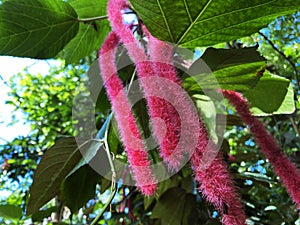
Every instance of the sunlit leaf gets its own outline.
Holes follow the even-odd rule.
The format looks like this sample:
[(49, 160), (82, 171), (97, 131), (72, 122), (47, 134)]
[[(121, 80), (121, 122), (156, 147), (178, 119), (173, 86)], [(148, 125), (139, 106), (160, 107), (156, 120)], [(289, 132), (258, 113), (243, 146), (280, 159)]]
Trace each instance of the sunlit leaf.
[[(72, 63), (76, 63), (81, 59), (91, 54), (92, 52), (100, 49), (102, 43), (110, 30), (109, 23), (107, 19), (102, 19), (100, 20), (84, 22), (81, 22), (78, 33), (67, 45), (64, 49), (64, 56), (67, 64)], [(80, 19), (85, 19), (97, 17), (106, 16), (107, 12), (106, 11), (107, 0), (84, 0), (86, 1), (78, 0), (72, 0), (67, 2), (74, 8)]]
[(79, 25), (77, 21), (77, 14), (67, 2), (59, 0), (11, 0), (3, 3), (0, 7), (0, 55), (6, 55), (24, 57), (40, 58), (42, 59), (55, 57), (76, 34), (78, 30)]
[(213, 89), (215, 90), (220, 88), (225, 89), (239, 91), (244, 91), (248, 90), (256, 85), (263, 73), (263, 68), (265, 67), (266, 63), (264, 58), (260, 56), (255, 47), (250, 48), (236, 49), (222, 49), (208, 48), (200, 59), (194, 62), (187, 72), (188, 76), (183, 82), (184, 88), (188, 91), (195, 94), (200, 93), (202, 89)]
[(244, 94), (250, 103), (251, 107), (251, 111), (256, 115), (260, 115), (262, 116), (274, 114), (289, 114), (295, 112), (294, 94), (293, 89), (291, 85), (289, 80), (281, 77), (270, 74), (265, 74), (260, 80), (256, 87), (248, 91)]

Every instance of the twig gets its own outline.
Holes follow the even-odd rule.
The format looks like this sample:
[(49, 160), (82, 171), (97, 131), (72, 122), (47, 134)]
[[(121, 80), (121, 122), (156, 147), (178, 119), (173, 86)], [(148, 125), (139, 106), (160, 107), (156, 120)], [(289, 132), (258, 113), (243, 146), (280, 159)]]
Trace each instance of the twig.
[(300, 90), (300, 84), (298, 76), (298, 73), (295, 63), (284, 54), (284, 52), (283, 52), (277, 48), (273, 42), (265, 35), (261, 32), (258, 32), (258, 34), (260, 34), (271, 46), (274, 50), (278, 53), (290, 64), (293, 69), (293, 71), (297, 85), (299, 92)]
[(91, 22), (104, 19), (107, 19), (108, 17), (106, 14), (105, 16), (101, 16), (88, 18), (81, 18), (83, 19), (78, 18), (77, 21), (80, 22), (86, 22), (84, 23), (89, 22)]
[(8, 87), (10, 87), (6, 80), (5, 81), (3, 77), (2, 76), (2, 75), (0, 75), (0, 79), (4, 82), (2, 83)]
[(294, 119), (295, 118), (289, 117), (290, 120), (293, 127), (295, 131), (298, 135), (299, 139), (300, 137), (300, 132)]

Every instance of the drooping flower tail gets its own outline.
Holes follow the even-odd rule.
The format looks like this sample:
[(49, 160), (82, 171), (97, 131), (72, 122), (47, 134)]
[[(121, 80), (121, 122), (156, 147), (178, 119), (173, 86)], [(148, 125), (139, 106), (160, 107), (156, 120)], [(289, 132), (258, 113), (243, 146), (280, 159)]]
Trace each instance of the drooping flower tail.
[[(174, 67), (173, 62), (173, 46), (165, 42), (159, 40), (152, 36), (144, 26), (144, 30), (148, 38), (148, 49), (153, 68), (156, 75), (160, 80), (164, 80), (160, 86), (159, 84), (159, 92), (167, 99), (175, 105), (178, 103), (176, 108), (170, 104), (165, 104), (164, 113), (167, 126), (171, 128), (168, 131), (165, 139), (161, 140), (160, 149), (160, 154), (170, 169), (179, 170), (183, 163), (183, 160), (185, 153), (189, 159), (191, 156), (191, 152), (195, 149), (187, 150), (187, 146), (182, 146), (179, 144), (180, 136), (184, 136), (183, 133), (181, 115), (176, 111), (178, 110), (184, 112), (188, 115), (192, 115), (192, 112), (185, 112), (189, 109), (193, 109), (188, 104), (185, 93), (185, 91), (180, 88), (173, 88), (177, 86), (181, 87), (181, 83), (177, 76), (177, 72)], [(198, 120), (194, 112), (194, 117), (190, 119)], [(193, 130), (193, 127), (189, 128)]]
[(230, 102), (236, 109), (242, 120), (249, 126), (251, 131), (255, 137), (257, 142), (260, 146), (262, 151), (269, 160), (270, 164), (273, 166), (276, 173), (280, 178), (285, 186), (292, 199), (296, 204), (299, 211), (300, 209), (300, 172), (297, 168), (295, 164), (291, 162), (287, 156), (283, 152), (274, 139), (266, 130), (262, 123), (254, 116), (251, 113), (246, 99), (239, 93), (233, 91), (223, 90), (223, 94)]
[[(232, 179), (226, 165), (223, 161), (221, 153), (219, 153), (216, 145), (209, 140), (208, 133), (201, 119), (195, 120), (188, 120), (188, 126), (192, 128), (194, 123), (199, 122), (198, 135), (197, 133), (198, 143), (194, 153), (193, 154), (191, 160), (191, 164), (194, 169), (195, 179), (199, 184), (199, 190), (206, 196), (207, 200), (213, 204), (223, 215), (222, 219), (223, 225), (245, 225), (246, 221), (246, 217), (243, 208), (243, 206), (238, 196)], [(181, 83), (177, 76), (177, 72), (172, 64), (173, 47), (169, 44), (161, 41), (148, 34), (149, 41), (148, 43), (148, 47), (151, 59), (153, 63), (154, 69), (157, 75), (181, 86)], [(180, 92), (171, 92), (174, 98), (178, 101), (183, 102), (188, 102)], [(190, 105), (183, 104), (185, 108), (186, 115), (190, 115), (192, 114)], [(170, 93), (170, 89), (164, 88), (159, 91)], [(189, 131), (192, 132), (193, 128)], [(181, 154), (183, 152), (177, 152)]]
[[(164, 73), (156, 76), (156, 69), (160, 72), (166, 68), (164, 63), (162, 67), (158, 68), (157, 65), (153, 67), (152, 63), (148, 62), (148, 57), (142, 48), (140, 48), (129, 27), (124, 24), (121, 11), (128, 7), (127, 0), (110, 0), (108, 4), (108, 14), (113, 28), (119, 36), (127, 49), (130, 56), (136, 65), (140, 83), (143, 88), (148, 103), (150, 118), (154, 119), (156, 113), (159, 115), (166, 111), (165, 106), (163, 107), (155, 101), (155, 98), (149, 98), (162, 89), (159, 86), (164, 82), (163, 87), (173, 91), (170, 92), (174, 94), (180, 85), (181, 93), (180, 98), (169, 96), (165, 96), (164, 93), (168, 93), (168, 91), (163, 92), (164, 99), (171, 99), (172, 105), (175, 109), (182, 108), (182, 113), (178, 112), (181, 120), (181, 134), (186, 138), (183, 142), (181, 147), (187, 146), (194, 141), (195, 143), (194, 149), (199, 144), (193, 156), (192, 163), (195, 170), (196, 179), (200, 184), (200, 188), (209, 201), (217, 207), (224, 215), (224, 220), (227, 221), (237, 215), (241, 216), (239, 220), (244, 222), (230, 225), (240, 225), (245, 224), (244, 215), (242, 207), (234, 207), (242, 205), (235, 202), (239, 200), (236, 194), (229, 175), (227, 177), (228, 172), (221, 159), (217, 157), (218, 160), (214, 160), (213, 166), (206, 169), (210, 172), (210, 176), (206, 176), (202, 167), (203, 155), (207, 149), (202, 146), (206, 146), (208, 142), (208, 136), (203, 125), (204, 132), (199, 130), (199, 118), (197, 113), (192, 108), (192, 101), (183, 92), (178, 79), (174, 78), (174, 74)], [(220, 180), (219, 185), (223, 184), (222, 188), (219, 187), (212, 189), (215, 184), (211, 179), (215, 177)], [(200, 144), (198, 142), (198, 135), (200, 135), (199, 140), (204, 136), (205, 142)], [(228, 189), (229, 194), (227, 198), (223, 196), (223, 191)], [(161, 128), (159, 126), (156, 130), (154, 122), (153, 126), (154, 134)], [(174, 126), (178, 129), (179, 123), (173, 122)], [(189, 129), (182, 129), (183, 124)], [(177, 167), (176, 162), (171, 167)], [(186, 107), (181, 107), (184, 102)], [(171, 120), (176, 117), (170, 116)], [(150, 79), (154, 77), (155, 75), (157, 79)], [(163, 79), (167, 77), (167, 82)], [(231, 206), (232, 201), (235, 205)], [(173, 139), (178, 139), (178, 136)]]
[(239, 198), (232, 179), (226, 165), (223, 161), (221, 152), (218, 152), (217, 146), (213, 142), (209, 140), (207, 131), (203, 123), (200, 120), (201, 126), (200, 133), (197, 148), (193, 155), (191, 159), (191, 165), (194, 171), (195, 176), (195, 180), (199, 183), (199, 189), (203, 194), (209, 202), (211, 202), (222, 215), (222, 223), (225, 225), (246, 225), (246, 218), (243, 206)]
[[(148, 58), (143, 49), (139, 45), (134, 36), (129, 26), (125, 25), (123, 22), (121, 11), (128, 7), (127, 1), (123, 0), (110, 0), (108, 4), (108, 14), (113, 28), (119, 36), (127, 49), (130, 56), (136, 65), (139, 80), (144, 92), (147, 103), (154, 136), (156, 139), (160, 147), (160, 155), (170, 169), (178, 169), (182, 163), (183, 154), (178, 151), (175, 155), (173, 150), (181, 148), (179, 144), (179, 138), (181, 122), (174, 106), (171, 101), (175, 98), (170, 99), (171, 93), (167, 94), (170, 96), (161, 95), (161, 85), (166, 86), (160, 83), (161, 80), (157, 79), (152, 63)], [(156, 120), (155, 118), (161, 118), (164, 122), (164, 129), (162, 129), (162, 124), (160, 120)]]
[(119, 131), (127, 154), (129, 163), (132, 170), (133, 176), (136, 181), (137, 186), (141, 189), (142, 193), (146, 195), (152, 195), (156, 191), (157, 181), (152, 173), (148, 156), (134, 117), (131, 111), (131, 107), (121, 81), (117, 74), (117, 70), (115, 64), (115, 59), (116, 49), (119, 43), (119, 37), (113, 32), (111, 32), (105, 41), (100, 51), (100, 58), (99, 62), (102, 76), (107, 93), (111, 102), (113, 111), (118, 124)]

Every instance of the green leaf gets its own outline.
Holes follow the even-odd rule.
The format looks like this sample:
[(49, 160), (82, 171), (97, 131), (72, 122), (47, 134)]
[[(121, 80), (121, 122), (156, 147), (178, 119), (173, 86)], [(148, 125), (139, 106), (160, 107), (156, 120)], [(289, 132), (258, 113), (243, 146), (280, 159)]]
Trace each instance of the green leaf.
[(153, 209), (152, 213), (151, 218), (156, 218), (161, 219), (162, 225), (166, 225), (170, 224), (175, 225), (189, 225), (196, 224), (197, 221), (195, 221), (197, 217), (191, 215), (195, 215), (196, 209), (196, 196), (192, 194), (187, 193), (181, 188), (176, 187), (168, 190), (162, 195), (158, 201)]
[(130, 0), (134, 10), (136, 11), (151, 33), (158, 38), (167, 41), (191, 48), (198, 46), (207, 46), (240, 38), (255, 33), (279, 16), (295, 12), (300, 7), (299, 0), (258, 0), (254, 1), (242, 0), (230, 0), (224, 1), (210, 0), (202, 1), (194, 0), (184, 1), (162, 0)]
[(61, 191), (62, 194), (61, 197), (67, 207), (69, 207), (72, 213), (76, 212), (80, 208), (86, 204), (88, 200), (92, 199), (95, 195), (96, 185), (100, 180), (101, 178), (97, 172), (92, 169), (89, 165), (85, 165), (66, 177), (62, 184)]
[(27, 210), (27, 215), (31, 214), (38, 211), (40, 207), (41, 207), (59, 193), (60, 187), (63, 180), (74, 167), (82, 157), (75, 140), (72, 136), (69, 138), (65, 138), (58, 140), (54, 146), (47, 150), (43, 156), (41, 161), (37, 167), (33, 179), (33, 183), (30, 189), (30, 197)]
[(220, 89), (218, 88), (243, 92), (248, 90), (256, 85), (264, 70), (263, 69), (266, 64), (265, 59), (259, 55), (254, 46), (250, 48), (236, 49), (222, 49), (208, 48), (200, 59), (196, 60), (186, 73), (190, 75), (183, 81), (183, 85), (186, 90), (192, 93), (201, 93), (201, 89)]
[(291, 85), (289, 80), (282, 77), (270, 74), (265, 74), (260, 80), (256, 87), (243, 94), (248, 100), (251, 106), (251, 110), (254, 115), (261, 116), (269, 115), (274, 114), (289, 114), (295, 112), (294, 94), (293, 89)]
[(22, 210), (19, 206), (13, 205), (0, 205), (0, 217), (7, 219), (11, 219), (16, 220), (20, 219), (22, 216)]
[(77, 14), (67, 2), (59, 0), (11, 0), (3, 3), (0, 7), (0, 55), (6, 55), (24, 57), (38, 58), (42, 59), (55, 57), (76, 34), (78, 30), (79, 25), (77, 21)]
[[(102, 20), (85, 22), (80, 24), (78, 33), (77, 34), (64, 49), (64, 56), (67, 64), (74, 63), (85, 57), (90, 55), (94, 50), (99, 50), (109, 31), (110, 31), (110, 27), (109, 23), (107, 19), (100, 19)], [(104, 16), (106, 15), (106, 10), (107, 0), (84, 0), (86, 1), (78, 0), (70, 0), (69, 3), (75, 10), (80, 18), (79, 20), (89, 18)]]

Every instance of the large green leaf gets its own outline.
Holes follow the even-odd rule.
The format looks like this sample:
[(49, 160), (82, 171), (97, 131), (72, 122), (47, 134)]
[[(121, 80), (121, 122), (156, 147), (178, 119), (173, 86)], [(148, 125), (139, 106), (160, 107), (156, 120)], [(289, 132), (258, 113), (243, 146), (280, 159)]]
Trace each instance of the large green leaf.
[(38, 211), (40, 207), (41, 207), (59, 193), (61, 183), (68, 174), (71, 171), (81, 158), (81, 154), (76, 143), (75, 138), (69, 137), (71, 138), (64, 138), (56, 142), (54, 146), (47, 150), (43, 156), (41, 161), (38, 165), (33, 178), (33, 183), (30, 189), (30, 197), (27, 210), (27, 215), (31, 214)]
[(219, 89), (219, 88), (238, 91), (246, 91), (255, 86), (261, 76), (266, 63), (264, 58), (260, 56), (255, 47), (250, 48), (236, 49), (222, 49), (208, 48), (200, 59), (196, 60), (186, 73), (190, 75), (183, 81), (183, 85), (186, 90), (192, 93), (199, 93), (203, 89)]
[(207, 46), (236, 39), (256, 32), (265, 26), (277, 17), (286, 14), (292, 13), (300, 8), (300, 4), (299, 0), (255, 0), (251, 1), (245, 0), (229, 0), (225, 1), (215, 0), (186, 0), (182, 1), (164, 0), (129, 0), (133, 7), (152, 34), (160, 39), (181, 45), (186, 47)]
[(278, 114), (289, 114), (295, 112), (294, 94), (293, 89), (291, 85), (289, 80), (282, 77), (276, 76), (271, 74), (265, 73), (258, 83), (256, 87), (244, 93), (245, 97), (249, 100), (251, 106), (251, 110), (253, 114), (263, 116), (263, 115)]
[(59, 0), (11, 0), (3, 3), (0, 7), (0, 54), (5, 55), (38, 58), (42, 59), (55, 57), (76, 34), (78, 30), (79, 24), (77, 20), (77, 14), (67, 2)]
[[(64, 57), (67, 63), (76, 63), (81, 59), (89, 55), (94, 51), (99, 49), (102, 43), (110, 30), (109, 23), (107, 19), (103, 19), (95, 21), (88, 21), (80, 24), (79, 31), (73, 40), (72, 39), (64, 49)], [(107, 14), (106, 11), (107, 0), (84, 0), (86, 1), (78, 0), (72, 0), (67, 2), (71, 3), (70, 4), (76, 11), (80, 19), (85, 19), (89, 18), (105, 16)]]

